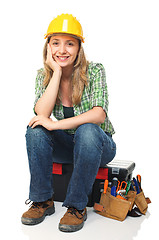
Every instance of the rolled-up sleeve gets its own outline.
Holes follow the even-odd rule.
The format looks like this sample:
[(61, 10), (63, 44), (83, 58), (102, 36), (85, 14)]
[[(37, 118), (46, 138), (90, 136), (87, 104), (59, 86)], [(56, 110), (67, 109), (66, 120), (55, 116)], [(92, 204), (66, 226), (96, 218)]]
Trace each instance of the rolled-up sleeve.
[(34, 109), (33, 108), (35, 114), (35, 106), (40, 97), (42, 96), (45, 90), (45, 88), (43, 84), (44, 77), (45, 77), (43, 73), (43, 69), (39, 69), (41, 70), (38, 70), (35, 82), (35, 94)]
[(92, 108), (96, 106), (101, 106), (106, 113), (108, 112), (108, 103), (109, 105), (108, 98), (108, 93), (107, 88), (106, 77), (105, 70), (102, 64), (97, 64), (95, 68), (94, 68), (92, 72), (92, 76), (91, 77), (93, 78), (90, 94), (90, 108)]

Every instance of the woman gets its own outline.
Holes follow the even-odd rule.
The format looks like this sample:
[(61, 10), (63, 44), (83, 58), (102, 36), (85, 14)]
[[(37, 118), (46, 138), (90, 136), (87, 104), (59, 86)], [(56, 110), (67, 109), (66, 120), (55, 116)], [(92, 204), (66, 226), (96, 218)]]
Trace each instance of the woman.
[[(62, 14), (53, 20), (50, 24), (45, 38), (47, 39), (44, 48), (44, 69), (39, 70), (36, 80), (36, 97), (34, 109), (36, 116), (32, 118), (27, 129), (26, 138), (28, 156), (31, 178), (29, 199), (33, 202), (29, 210), (24, 213), (21, 220), (23, 224), (34, 225), (43, 221), (46, 215), (54, 214), (55, 210), (53, 199), (52, 174), (52, 166), (53, 162), (62, 163), (74, 163), (74, 168), (71, 179), (68, 186), (66, 198), (63, 205), (68, 208), (66, 213), (59, 223), (59, 230), (66, 232), (71, 232), (76, 231), (82, 228), (87, 217), (86, 208), (88, 200), (88, 196), (91, 192), (99, 167), (103, 166), (109, 162), (114, 158), (116, 151), (116, 146), (112, 138), (114, 131), (113, 127), (107, 115), (108, 109), (108, 100), (107, 87), (105, 77), (105, 72), (102, 64), (88, 63), (86, 60), (82, 45), (84, 41), (82, 29), (80, 24), (74, 16), (67, 14)], [(50, 118), (52, 111), (57, 121), (55, 121)]]

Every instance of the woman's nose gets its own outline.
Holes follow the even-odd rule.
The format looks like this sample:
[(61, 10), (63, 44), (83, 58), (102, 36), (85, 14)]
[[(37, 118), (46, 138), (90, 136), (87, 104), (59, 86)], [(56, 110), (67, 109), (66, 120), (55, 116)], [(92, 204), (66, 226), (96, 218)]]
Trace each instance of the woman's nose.
[(61, 54), (65, 54), (66, 52), (66, 48), (64, 44), (60, 44), (59, 53)]

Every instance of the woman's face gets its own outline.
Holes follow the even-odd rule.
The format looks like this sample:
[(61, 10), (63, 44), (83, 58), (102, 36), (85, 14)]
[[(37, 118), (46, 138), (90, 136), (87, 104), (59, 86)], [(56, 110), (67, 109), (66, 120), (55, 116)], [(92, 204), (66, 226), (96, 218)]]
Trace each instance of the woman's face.
[(76, 39), (68, 35), (54, 35), (56, 36), (52, 36), (49, 43), (52, 51), (52, 55), (54, 60), (62, 67), (72, 66), (73, 67), (75, 60), (79, 51), (79, 41)]

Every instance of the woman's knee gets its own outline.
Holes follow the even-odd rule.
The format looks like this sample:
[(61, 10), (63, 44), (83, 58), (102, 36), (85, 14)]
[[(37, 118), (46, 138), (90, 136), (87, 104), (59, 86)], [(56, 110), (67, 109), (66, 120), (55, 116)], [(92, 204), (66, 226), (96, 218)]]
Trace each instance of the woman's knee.
[(85, 123), (87, 124), (80, 125), (76, 131), (75, 136), (78, 136), (76, 135), (83, 137), (89, 136), (90, 137), (96, 133), (95, 129), (99, 127), (95, 124), (89, 123)]
[(28, 126), (27, 125), (26, 136), (25, 134), (26, 138), (26, 141), (29, 142), (35, 142), (44, 141), (42, 140), (47, 139), (48, 141), (49, 137), (46, 131), (47, 131), (46, 129), (40, 126), (34, 127), (36, 128), (32, 128)]
[(102, 148), (102, 138), (100, 133), (100, 129), (98, 125), (90, 123), (86, 123), (88, 124), (84, 124), (78, 127), (75, 134), (75, 143), (78, 142), (83, 145), (88, 147), (89, 146), (93, 147), (95, 145), (100, 147), (98, 148)]
[(41, 136), (41, 135), (43, 131), (41, 128), (41, 127), (32, 128), (29, 126), (27, 126), (26, 134), (26, 138), (29, 137), (33, 138), (36, 137), (34, 138)]

